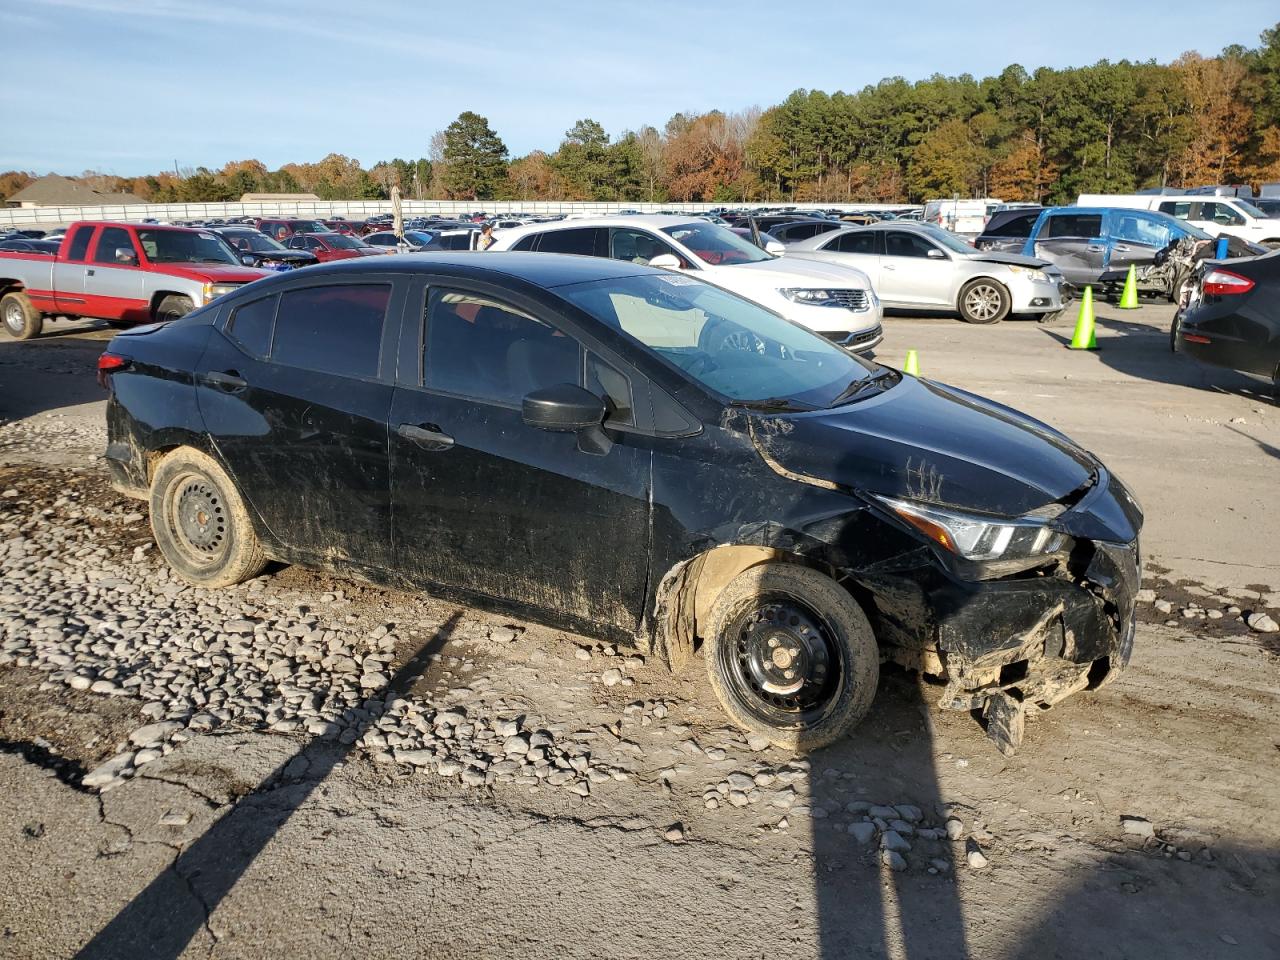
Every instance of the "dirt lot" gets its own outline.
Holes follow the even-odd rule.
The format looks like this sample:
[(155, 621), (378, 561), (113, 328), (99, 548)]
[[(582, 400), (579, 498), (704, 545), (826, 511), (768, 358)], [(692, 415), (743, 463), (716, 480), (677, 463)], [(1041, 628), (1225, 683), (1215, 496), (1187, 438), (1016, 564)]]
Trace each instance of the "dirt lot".
[[(1103, 308), (1097, 354), (1068, 353), (1069, 321), (974, 327), (939, 318), (889, 318), (885, 362), (919, 349), (923, 373), (997, 398), (1050, 421), (1098, 452), (1136, 491), (1147, 513), (1148, 588), (1132, 667), (1113, 684), (1036, 717), (1017, 756), (1004, 759), (967, 715), (937, 711), (934, 688), (886, 667), (874, 711), (852, 740), (803, 760), (758, 748), (725, 724), (696, 663), (682, 675), (589, 639), (289, 567), (219, 595), (182, 587), (156, 561), (141, 505), (110, 493), (99, 463), (101, 400), (91, 366), (108, 333), (81, 327), (28, 344), (0, 343), (0, 676), (0, 957), (658, 957), (1280, 957), (1280, 734), (1280, 643), (1239, 619), (1259, 611), (1280, 619), (1276, 459), (1280, 457), (1280, 411), (1260, 382), (1196, 366), (1167, 352), (1168, 308), (1151, 305), (1131, 314)], [(133, 758), (120, 777), (100, 767), (120, 755)]]

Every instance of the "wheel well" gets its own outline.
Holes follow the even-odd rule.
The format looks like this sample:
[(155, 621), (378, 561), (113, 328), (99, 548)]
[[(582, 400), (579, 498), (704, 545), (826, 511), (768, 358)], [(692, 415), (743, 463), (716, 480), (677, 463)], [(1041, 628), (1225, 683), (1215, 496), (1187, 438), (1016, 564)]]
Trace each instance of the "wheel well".
[[(834, 571), (805, 557), (776, 548), (750, 545), (723, 545), (708, 550), (677, 565), (662, 579), (655, 602), (656, 650), (676, 670), (681, 669), (700, 644), (700, 628), (708, 621), (712, 608), (726, 586), (744, 571), (767, 562), (786, 562), (818, 569), (850, 589), (850, 585), (836, 576)], [(853, 589), (850, 594), (865, 608), (865, 600)]]
[(197, 305), (194, 299), (188, 294), (177, 291), (158, 291), (151, 299), (149, 311), (154, 316), (160, 304), (166, 298), (170, 296), (176, 296), (184, 298), (192, 302), (193, 308)]
[(0, 278), (0, 296), (13, 292), (21, 292), (25, 290), (23, 284), (15, 280), (11, 279)]
[(153, 477), (156, 469), (162, 460), (170, 453), (185, 445), (175, 443), (151, 450), (147, 450), (145, 454), (148, 486)]

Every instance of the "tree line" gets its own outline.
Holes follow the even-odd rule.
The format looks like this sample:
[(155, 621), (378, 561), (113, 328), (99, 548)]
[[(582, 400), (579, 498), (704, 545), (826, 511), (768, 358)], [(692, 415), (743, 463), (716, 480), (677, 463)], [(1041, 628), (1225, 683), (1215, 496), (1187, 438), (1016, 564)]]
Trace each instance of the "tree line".
[[(394, 186), (408, 199), (463, 199), (745, 202), (749, 201), (920, 202), (931, 197), (989, 196), (1011, 201), (1067, 203), (1083, 192), (1125, 192), (1149, 187), (1280, 181), (1280, 29), (1279, 25), (1262, 32), (1258, 48), (1231, 46), (1214, 58), (1188, 52), (1171, 63), (1104, 61), (1081, 68), (1027, 70), (1015, 64), (988, 78), (934, 76), (914, 83), (894, 76), (854, 93), (797, 90), (776, 106), (731, 112), (677, 113), (660, 128), (645, 126), (613, 138), (592, 118), (576, 121), (553, 153), (536, 150), (514, 159), (487, 119), (469, 110), (431, 138), (426, 158), (378, 162), (368, 169), (349, 157), (333, 153), (317, 163), (288, 164), (273, 172), (256, 159), (127, 179), (88, 172), (83, 177), (98, 190), (131, 192), (151, 202), (236, 200), (244, 193), (312, 192), (324, 199), (386, 199)], [(31, 180), (30, 173), (0, 173), (0, 196), (8, 196)]]

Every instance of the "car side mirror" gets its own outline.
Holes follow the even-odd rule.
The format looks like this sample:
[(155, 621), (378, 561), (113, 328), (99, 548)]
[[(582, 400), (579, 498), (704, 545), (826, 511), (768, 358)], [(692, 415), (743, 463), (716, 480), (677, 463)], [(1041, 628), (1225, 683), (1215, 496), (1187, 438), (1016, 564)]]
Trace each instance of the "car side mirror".
[(138, 261), (136, 253), (131, 248), (125, 247), (119, 247), (115, 249), (115, 259), (116, 263), (130, 265), (137, 265)]
[(771, 240), (766, 242), (764, 249), (766, 252), (776, 256), (782, 256), (785, 252), (786, 248), (784, 244), (776, 240)]
[(247, 254), (242, 254), (240, 258), (242, 265), (252, 267), (256, 265), (256, 260), (254, 257)]
[(654, 257), (647, 262), (649, 266), (662, 269), (675, 270), (681, 270), (681, 265), (680, 261), (675, 255), (668, 253), (664, 253)]
[(600, 455), (607, 454), (612, 447), (612, 443), (601, 426), (608, 412), (604, 400), (582, 387), (566, 382), (534, 391), (524, 396), (522, 404), (522, 419), (526, 425), (551, 432), (572, 432), (578, 434), (578, 447), (582, 452)]
[(946, 254), (942, 251), (936, 248), (930, 248), (926, 256), (930, 259), (947, 259)]

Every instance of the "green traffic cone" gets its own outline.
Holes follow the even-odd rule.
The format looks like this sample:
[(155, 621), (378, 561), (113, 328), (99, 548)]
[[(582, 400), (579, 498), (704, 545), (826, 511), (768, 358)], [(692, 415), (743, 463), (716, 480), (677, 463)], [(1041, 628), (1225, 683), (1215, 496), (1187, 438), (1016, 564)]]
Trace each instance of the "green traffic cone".
[(1139, 306), (1136, 285), (1136, 269), (1135, 265), (1131, 264), (1128, 271), (1121, 298), (1119, 304), (1119, 309), (1137, 309)]
[(907, 353), (903, 369), (906, 374), (918, 377), (920, 374), (917, 351), (911, 348)]
[(1095, 318), (1091, 286), (1085, 286), (1077, 322), (1069, 349), (1084, 349), (1092, 350), (1097, 349), (1095, 333)]

